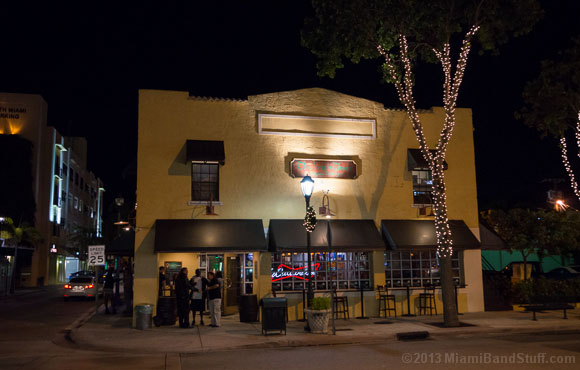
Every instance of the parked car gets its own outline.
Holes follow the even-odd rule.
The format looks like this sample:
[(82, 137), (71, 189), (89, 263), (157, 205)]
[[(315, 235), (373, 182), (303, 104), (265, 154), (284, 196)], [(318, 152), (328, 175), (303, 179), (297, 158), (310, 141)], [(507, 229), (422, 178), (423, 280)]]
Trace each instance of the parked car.
[(78, 277), (93, 277), (95, 276), (95, 272), (94, 271), (86, 270), (81, 270), (83, 271), (78, 271), (70, 274), (68, 278), (68, 281), (70, 281), (70, 279)]
[[(97, 289), (95, 279), (95, 277), (89, 276), (82, 277), (77, 277), (71, 278), (68, 283), (64, 284), (63, 291), (63, 296), (65, 301), (72, 297), (91, 298), (95, 298), (97, 293)], [(101, 290), (98, 291), (101, 293)]]
[(579, 279), (580, 277), (580, 272), (570, 267), (558, 267), (544, 274), (544, 275), (547, 279), (558, 280), (562, 280)]

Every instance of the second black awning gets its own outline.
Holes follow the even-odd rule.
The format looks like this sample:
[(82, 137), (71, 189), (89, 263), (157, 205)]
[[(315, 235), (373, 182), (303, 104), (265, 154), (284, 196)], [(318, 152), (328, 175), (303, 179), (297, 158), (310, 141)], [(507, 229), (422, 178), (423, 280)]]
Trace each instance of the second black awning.
[[(385, 250), (385, 245), (381, 238), (376, 226), (373, 220), (318, 220), (316, 228), (311, 234), (311, 251), (327, 251), (329, 246), (328, 237), (328, 228), (330, 224), (330, 230), (332, 249), (339, 251), (360, 251)], [(271, 252), (292, 251), (305, 251), (307, 248), (307, 241), (306, 232), (303, 224), (303, 220), (279, 220), (270, 220), (268, 236), (268, 248)]]
[[(408, 169), (409, 171), (418, 170), (429, 170), (430, 168), (422, 153), (420, 149), (408, 149), (407, 153)], [(444, 170), (448, 170), (448, 165), (446, 161), (444, 161), (443, 166), (444, 166)], [(430, 150), (431, 154), (436, 154), (436, 150)]]
[(186, 159), (189, 163), (190, 161), (213, 162), (218, 162), (223, 165), (225, 162), (225, 158), (224, 141), (193, 140), (186, 140)]
[[(437, 241), (434, 220), (381, 220), (381, 231), (386, 243), (389, 248), (394, 250), (415, 249), (429, 249), (437, 247)], [(453, 247), (457, 249), (481, 249), (480, 243), (467, 226), (463, 220), (450, 220), (449, 223), (452, 235), (453, 243)]]
[(262, 220), (238, 219), (167, 219), (155, 221), (155, 252), (206, 252), (211, 253), (216, 252), (258, 252), (267, 250)]

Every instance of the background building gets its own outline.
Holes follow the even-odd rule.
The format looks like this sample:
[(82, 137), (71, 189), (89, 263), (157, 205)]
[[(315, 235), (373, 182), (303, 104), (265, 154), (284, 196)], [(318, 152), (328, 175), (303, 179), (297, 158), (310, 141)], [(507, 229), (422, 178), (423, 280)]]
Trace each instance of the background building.
[[(17, 286), (33, 286), (64, 281), (67, 275), (82, 268), (78, 258), (83, 258), (83, 251), (69, 243), (71, 234), (80, 228), (91, 230), (97, 235), (101, 233), (102, 221), (102, 197), (104, 189), (101, 180), (87, 169), (87, 139), (74, 137), (64, 137), (54, 128), (47, 125), (47, 104), (40, 95), (24, 94), (0, 93), (0, 135), (15, 135), (31, 143), (32, 151), (30, 167), (32, 178), (32, 190), (36, 207), (33, 219), (34, 225), (43, 236), (43, 243), (30, 253), (29, 259), (24, 256), (19, 264)], [(17, 225), (20, 221), (18, 215), (2, 214), (3, 216), (12, 217)], [(3, 190), (7, 181), (12, 181), (3, 177)], [(5, 209), (0, 209), (0, 213), (9, 212)], [(11, 158), (2, 158), (3, 163)], [(3, 191), (3, 196), (11, 196)]]
[[(417, 150), (418, 145), (405, 111), (387, 109), (380, 103), (316, 88), (251, 96), (246, 100), (209, 99), (189, 96), (186, 92), (141, 90), (139, 99), (138, 202), (135, 248), (135, 302), (157, 302), (157, 266), (222, 271), (225, 279), (225, 312), (236, 312), (240, 294), (281, 295), (288, 297), (290, 319), (296, 319), (302, 316), (302, 290), (305, 286), (306, 240), (303, 225), (305, 203), (298, 183), (307, 172), (316, 182), (311, 202), (317, 211), (327, 190), (333, 219), (328, 223), (320, 219), (311, 239), (313, 280), (317, 294), (323, 294), (331, 286), (337, 287), (339, 295), (348, 297), (351, 316), (361, 314), (359, 287), (363, 286), (366, 315), (377, 315), (375, 288), (380, 285), (395, 289), (401, 313), (406, 284), (414, 287), (416, 296), (426, 284), (438, 283), (436, 242), (430, 207), (430, 174)], [(471, 110), (458, 108), (454, 136), (448, 148), (446, 177), (449, 214), (455, 239), (454, 274), (459, 283), (459, 311), (483, 311), (481, 252), (477, 238), (479, 234)], [(420, 114), (429, 143), (433, 147), (444, 119), (444, 109), (435, 107)], [(329, 254), (327, 225), (331, 225), (332, 247)], [(206, 207), (211, 204), (217, 216)]]

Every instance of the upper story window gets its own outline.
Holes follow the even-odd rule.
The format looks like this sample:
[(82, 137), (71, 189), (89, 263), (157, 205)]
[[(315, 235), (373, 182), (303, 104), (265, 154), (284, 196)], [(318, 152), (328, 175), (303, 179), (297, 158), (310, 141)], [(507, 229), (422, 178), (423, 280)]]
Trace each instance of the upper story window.
[(432, 175), (430, 170), (412, 170), (413, 186), (413, 205), (432, 205)]
[[(413, 206), (423, 208), (433, 204), (432, 195), (432, 188), (433, 186), (432, 175), (429, 164), (426, 162), (420, 149), (407, 149), (408, 171), (412, 173), (413, 187)], [(444, 170), (447, 170), (447, 163), (444, 161)], [(433, 155), (436, 153), (435, 149), (430, 151)]]
[(188, 140), (186, 142), (186, 161), (191, 163), (191, 200), (190, 204), (213, 202), (220, 203), (219, 184), (219, 166), (225, 163), (224, 141)]
[(192, 191), (192, 201), (198, 201), (202, 202), (205, 201), (209, 202), (210, 201), (215, 202), (219, 201), (219, 163), (197, 163), (193, 162), (192, 165), (191, 187)]

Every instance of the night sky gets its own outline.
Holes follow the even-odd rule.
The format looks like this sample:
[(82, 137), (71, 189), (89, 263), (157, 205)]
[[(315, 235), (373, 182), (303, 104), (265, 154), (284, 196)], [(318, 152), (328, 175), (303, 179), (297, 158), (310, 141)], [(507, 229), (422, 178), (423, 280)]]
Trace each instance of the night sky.
[[(40, 93), (48, 101), (48, 123), (66, 135), (87, 136), (89, 144), (89, 168), (105, 181), (107, 203), (122, 194), (130, 204), (135, 198), (138, 88), (190, 91), (193, 95), (237, 98), (245, 98), (250, 95), (312, 87), (321, 87), (381, 102), (388, 107), (400, 107), (393, 86), (379, 83), (378, 61), (368, 61), (355, 65), (349, 64), (332, 79), (316, 77), (315, 57), (300, 45), (300, 30), (305, 16), (311, 12), (309, 1), (286, 1), (211, 3), (165, 1), (157, 3), (143, 1), (134, 6), (124, 2), (45, 2), (41, 4), (19, 1), (12, 6), (0, 5), (2, 42), (0, 92)], [(514, 119), (514, 113), (521, 105), (521, 93), (525, 82), (537, 75), (541, 60), (553, 57), (558, 50), (570, 46), (570, 38), (580, 36), (580, 0), (554, 1), (542, 1), (546, 14), (529, 35), (513, 40), (500, 50), (500, 56), (477, 56), (477, 48), (472, 52), (459, 99), (459, 107), (472, 107), (475, 129), (476, 161), (480, 209), (518, 206), (547, 207), (545, 191), (554, 186), (546, 179), (565, 179), (558, 185), (569, 201), (573, 200), (555, 141), (551, 139), (540, 140), (536, 132)], [(416, 98), (420, 107), (441, 105), (441, 77), (439, 65), (420, 68), (417, 75)]]

